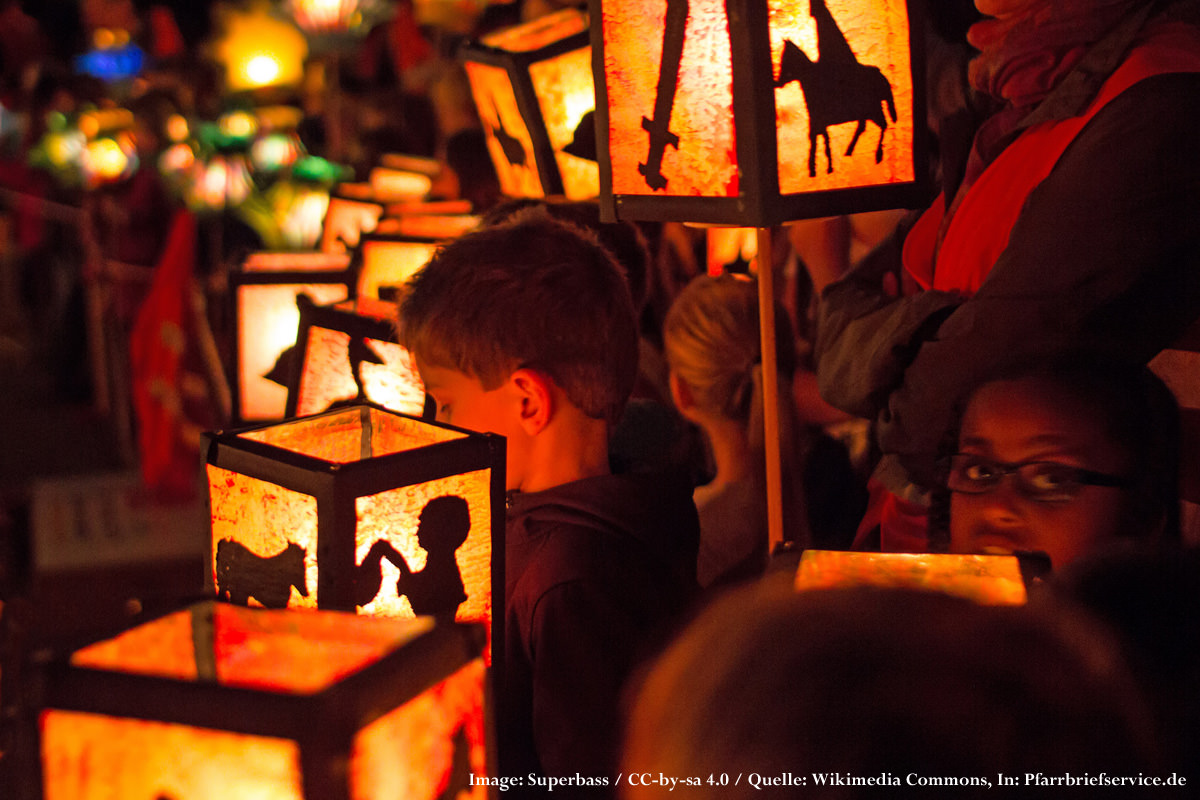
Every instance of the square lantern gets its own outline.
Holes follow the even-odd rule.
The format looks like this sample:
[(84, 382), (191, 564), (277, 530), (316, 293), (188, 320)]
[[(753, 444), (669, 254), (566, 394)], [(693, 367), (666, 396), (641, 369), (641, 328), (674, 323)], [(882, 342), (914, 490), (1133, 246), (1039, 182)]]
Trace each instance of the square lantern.
[(346, 300), (351, 294), (354, 280), (350, 253), (293, 252), (263, 252), (252, 254), (229, 277), (236, 335), (233, 354), (232, 398), (234, 419), (239, 423), (280, 420), (284, 415), (291, 370), (290, 349), (295, 345), (299, 319), (296, 299), (302, 292), (321, 305)]
[(596, 100), (592, 69), (592, 52), (588, 31), (588, 15), (577, 9), (564, 9), (516, 26), (498, 30), (464, 46), (460, 52), (503, 193), (511, 197), (541, 197), (561, 194), (572, 200), (596, 198), (600, 191), (594, 120)]
[(374, 231), (385, 211), (385, 204), (376, 198), (373, 190), (368, 183), (343, 183), (338, 185), (331, 194), (323, 223), (320, 250), (324, 252), (345, 252), (357, 246), (362, 234)]
[(365, 298), (324, 306), (317, 305), (302, 295), (298, 298), (300, 317), (295, 357), (300, 369), (293, 371), (285, 417), (310, 416), (347, 403), (366, 401), (399, 413), (432, 418), (424, 387), (407, 350), (398, 343), (395, 326), (397, 304)]
[(473, 787), (470, 775), (492, 775), (482, 628), (422, 618), (411, 620), (377, 619), (330, 611), (305, 613), (248, 608), (208, 601), (144, 623), (72, 653), (68, 661), (48, 666), (39, 725), (43, 800), (106, 800), (116, 798), (191, 800), (390, 800), (394, 798), (487, 797), (485, 787)]
[(354, 266), (357, 276), (357, 297), (377, 299), (392, 299), (398, 291), (433, 255), (439, 245), (478, 227), (482, 218), (469, 214), (451, 214), (447, 215), (409, 215), (381, 220), (373, 234), (363, 236), (359, 246), (354, 253)]
[(400, 414), (369, 404), (359, 404), (278, 424), (205, 435), (212, 526), (210, 559), (205, 578), (220, 597), (239, 604), (352, 611), (381, 616), (439, 615), (465, 622), (485, 622), (498, 641), (503, 615), (493, 615), (493, 587), (503, 592), (505, 480), (505, 443), (503, 437), (474, 433)]
[(1048, 571), (1044, 562), (1031, 556), (1004, 555), (930, 554), (804, 550), (801, 556), (794, 583), (796, 590), (808, 590), (864, 586), (913, 589), (940, 592), (991, 605), (1020, 605), (1026, 603), (1029, 586), (1038, 581)]
[(898, 0), (591, 0), (593, 53), (597, 86), (596, 131), (603, 213), (609, 218), (688, 221), (764, 227), (795, 219), (888, 208), (911, 208), (927, 199), (925, 128), (920, 50), (922, 26), (916, 15), (920, 3)]

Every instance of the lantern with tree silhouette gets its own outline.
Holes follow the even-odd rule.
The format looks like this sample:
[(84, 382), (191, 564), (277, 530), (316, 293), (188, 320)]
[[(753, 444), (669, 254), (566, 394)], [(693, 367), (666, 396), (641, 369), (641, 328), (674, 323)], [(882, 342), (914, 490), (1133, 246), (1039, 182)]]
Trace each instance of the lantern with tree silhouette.
[(483, 787), (473, 788), (469, 775), (490, 775), (482, 628), (424, 618), (411, 620), (376, 619), (329, 611), (304, 614), (242, 607), (209, 601), (155, 619), (70, 654), (69, 662), (49, 667), (40, 722), (41, 783), (43, 800), (97, 800), (116, 797), (168, 800), (338, 800), (388, 798), (486, 797)]
[(492, 616), (492, 586), (503, 586), (504, 439), (497, 436), (473, 433), (362, 403), (273, 425), (205, 435), (212, 524), (212, 549), (208, 579), (220, 597), (244, 604), (252, 601), (263, 606), (344, 610), (384, 616), (440, 615), (466, 622), (490, 622), (496, 634), (502, 619)]
[(595, 198), (600, 191), (593, 121), (596, 98), (592, 73), (592, 55), (588, 32), (588, 15), (576, 9), (564, 9), (520, 25), (496, 31), (462, 47), (459, 58), (464, 64), (504, 195), (515, 197), (539, 197), (562, 194), (571, 199)]

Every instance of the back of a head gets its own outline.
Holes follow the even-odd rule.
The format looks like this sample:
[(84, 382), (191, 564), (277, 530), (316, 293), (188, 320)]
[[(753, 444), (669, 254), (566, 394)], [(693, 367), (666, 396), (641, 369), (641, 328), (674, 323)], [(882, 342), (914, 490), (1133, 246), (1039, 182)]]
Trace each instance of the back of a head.
[[(752, 373), (756, 365), (762, 364), (757, 283), (743, 276), (731, 275), (714, 276), (702, 275), (691, 280), (674, 300), (667, 314), (663, 328), (664, 352), (669, 368), (687, 384), (698, 406), (731, 419), (747, 421), (751, 413)], [(783, 373), (790, 374), (794, 366), (793, 345), (785, 314), (776, 313), (778, 366)]]
[[(813, 774), (885, 777), (888, 794), (923, 796), (938, 786), (921, 780), (985, 778), (995, 783), (998, 772), (1024, 780), (1025, 774), (1135, 774), (1156, 765), (1144, 704), (1107, 639), (1084, 618), (1025, 607), (984, 607), (944, 595), (897, 590), (854, 589), (797, 593), (787, 586), (770, 582), (732, 592), (716, 602), (665, 652), (640, 687), (629, 725), (624, 766), (627, 771), (674, 775), (742, 774), (741, 785), (705, 787), (688, 795), (729, 798), (757, 796), (752, 776), (801, 775), (808, 783), (795, 791), (805, 797), (853, 798), (879, 791), (871, 787), (816, 784)], [(954, 797), (994, 797), (994, 792), (969, 780), (953, 785)], [(1022, 796), (1040, 796), (1036, 787), (1022, 785)], [(1061, 794), (1062, 786), (1042, 789), (1042, 794)]]
[(586, 416), (613, 421), (619, 416), (631, 392), (637, 371), (637, 334), (631, 295), (619, 265), (591, 233), (553, 218), (538, 208), (517, 214), (502, 223), (471, 232), (445, 245), (411, 280), (399, 313), (399, 333), (406, 348), (428, 363), (457, 370), (480, 380), (485, 389), (494, 389), (518, 368), (534, 369), (548, 376)]

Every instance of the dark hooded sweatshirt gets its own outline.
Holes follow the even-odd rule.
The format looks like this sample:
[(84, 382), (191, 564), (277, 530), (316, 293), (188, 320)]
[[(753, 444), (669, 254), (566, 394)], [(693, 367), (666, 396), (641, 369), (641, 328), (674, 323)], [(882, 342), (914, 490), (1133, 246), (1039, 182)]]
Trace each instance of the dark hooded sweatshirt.
[(696, 564), (699, 528), (690, 482), (680, 476), (632, 474), (593, 477), (534, 493), (510, 493), (506, 529), (505, 654), (498, 712), (500, 775), (529, 779), (529, 774), (616, 779), (621, 692), (632, 671), (666, 641), (696, 598)]

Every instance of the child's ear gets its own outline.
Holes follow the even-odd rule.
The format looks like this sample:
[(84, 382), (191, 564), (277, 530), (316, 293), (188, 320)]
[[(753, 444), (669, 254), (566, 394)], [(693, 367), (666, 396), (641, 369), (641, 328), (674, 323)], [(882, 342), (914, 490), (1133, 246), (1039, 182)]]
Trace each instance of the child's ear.
[(695, 406), (695, 402), (693, 394), (690, 388), (682, 378), (674, 371), (670, 371), (668, 375), (668, 384), (673, 401), (678, 410), (685, 415), (689, 411)]
[(542, 373), (528, 368), (522, 368), (513, 372), (509, 379), (511, 385), (516, 392), (520, 408), (520, 423), (528, 436), (536, 435), (550, 423), (554, 409), (554, 396), (550, 379)]

